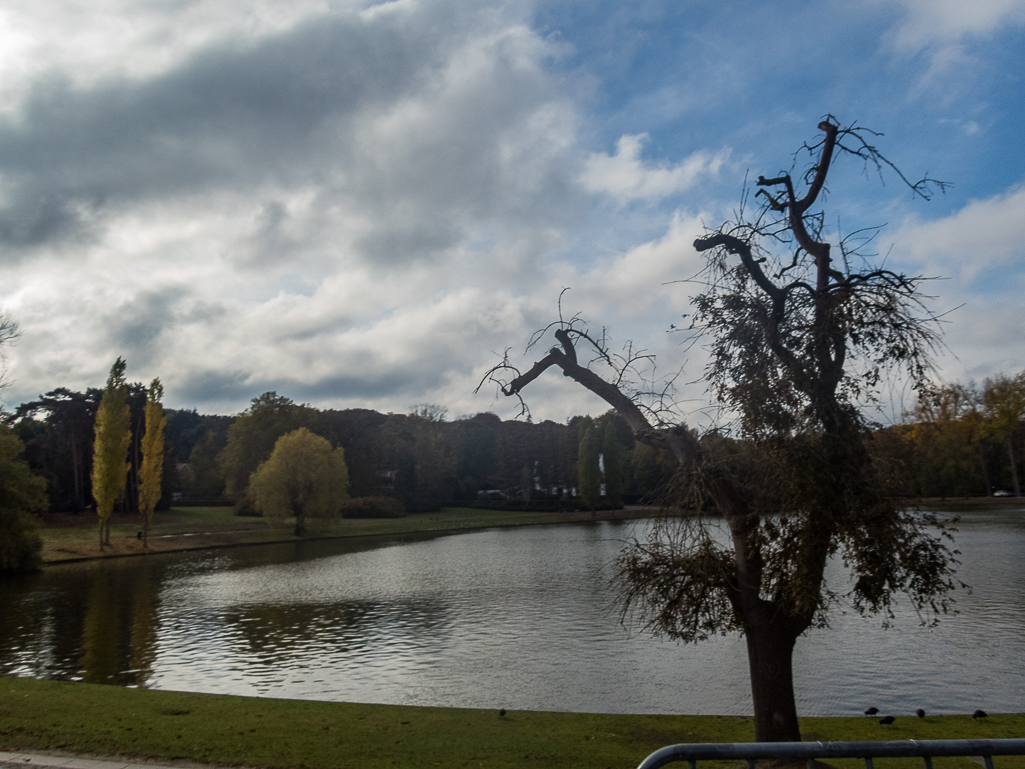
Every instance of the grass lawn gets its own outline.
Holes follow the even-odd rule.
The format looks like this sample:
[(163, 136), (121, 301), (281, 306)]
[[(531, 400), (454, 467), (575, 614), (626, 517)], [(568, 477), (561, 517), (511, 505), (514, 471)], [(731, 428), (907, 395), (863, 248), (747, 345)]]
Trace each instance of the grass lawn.
[[(611, 715), (509, 711), (504, 718), (494, 711), (296, 701), (193, 694), (5, 677), (0, 679), (0, 750), (46, 749), (162, 760), (184, 759), (221, 764), (274, 767), (359, 767), (363, 769), (458, 767), (577, 767), (623, 769), (635, 766), (651, 751), (676, 742), (739, 742), (754, 738), (749, 717)], [(880, 726), (875, 718), (802, 718), (805, 740), (931, 739), (1020, 737), (1025, 731), (1025, 716), (996, 714), (975, 722), (968, 716), (901, 717), (890, 727)], [(877, 769), (920, 769), (920, 759), (876, 760)], [(978, 769), (969, 759), (935, 759), (935, 769)], [(997, 757), (995, 769), (1021, 769), (1025, 764), (1021, 757)], [(862, 767), (861, 761), (839, 762), (837, 767)]]
[[(650, 511), (638, 509), (597, 512), (594, 519), (589, 512), (571, 513), (499, 511), (468, 508), (447, 508), (435, 513), (417, 514), (395, 519), (341, 519), (322, 524), (311, 522), (311, 531), (304, 539), (349, 537), (435, 531), (439, 532), (537, 524), (632, 518), (650, 515)], [(271, 523), (262, 518), (236, 516), (231, 507), (173, 507), (170, 511), (158, 513), (150, 530), (148, 553), (268, 543), (298, 541), (292, 533), (294, 523)], [(137, 517), (113, 517), (111, 528), (111, 545), (101, 551), (98, 540), (98, 527), (96, 515), (49, 515), (42, 530), (44, 563), (145, 554), (146, 550), (137, 536), (142, 524)]]

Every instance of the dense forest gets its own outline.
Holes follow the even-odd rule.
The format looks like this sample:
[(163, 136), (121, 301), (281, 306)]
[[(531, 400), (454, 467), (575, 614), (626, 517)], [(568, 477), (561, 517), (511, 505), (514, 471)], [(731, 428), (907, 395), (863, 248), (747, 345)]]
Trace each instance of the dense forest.
[[(612, 412), (596, 418), (575, 416), (568, 423), (503, 421), (489, 412), (449, 421), (443, 408), (424, 404), (405, 414), (386, 414), (364, 409), (331, 410), (302, 405), (271, 392), (253, 399), (248, 409), (237, 416), (202, 415), (193, 410), (167, 410), (163, 509), (173, 504), (234, 504), (241, 514), (254, 512), (248, 490), (250, 476), (271, 453), (278, 438), (302, 426), (344, 450), (352, 497), (394, 496), (412, 513), (472, 502), (498, 506), (555, 507), (573, 505), (593, 508), (649, 500), (673, 472), (673, 463), (659, 451), (635, 442), (627, 425)], [(1025, 374), (996, 376), (978, 385), (946, 384), (923, 394), (901, 424), (876, 429), (872, 443), (880, 460), (888, 463), (909, 497), (977, 496), (1005, 492), (1020, 496), (1025, 424)], [(93, 502), (90, 483), (95, 415), (103, 390), (90, 389), (83, 393), (59, 388), (20, 406), (6, 418), (25, 445), (25, 457), (33, 471), (46, 479), (51, 511), (78, 512), (88, 510)], [(132, 427), (129, 480), (119, 512), (136, 513), (146, 391), (142, 384), (131, 384), (128, 397)]]

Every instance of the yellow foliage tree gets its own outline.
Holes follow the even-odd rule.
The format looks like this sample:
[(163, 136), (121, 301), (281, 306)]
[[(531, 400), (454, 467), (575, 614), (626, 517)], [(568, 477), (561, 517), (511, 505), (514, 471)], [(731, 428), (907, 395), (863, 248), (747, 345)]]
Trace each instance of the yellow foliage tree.
[(279, 437), (269, 459), (260, 465), (249, 481), (257, 509), (266, 517), (280, 519), (295, 516), (295, 536), (305, 535), (307, 518), (328, 518), (337, 514), (343, 502), (348, 499), (349, 478), (342, 448), (332, 449), (328, 441), (303, 427)]
[(145, 433), (142, 443), (142, 464), (140, 472), (139, 507), (143, 520), (143, 546), (148, 548), (148, 530), (152, 521), (155, 507), (161, 496), (164, 452), (164, 432), (167, 420), (163, 415), (162, 407), (163, 388), (158, 378), (153, 380), (149, 388), (145, 408)]
[(1002, 374), (985, 380), (983, 388), (983, 401), (985, 416), (985, 424), (987, 431), (996, 442), (1003, 443), (1008, 455), (1015, 497), (1022, 497), (1022, 487), (1018, 472), (1018, 461), (1015, 450), (1015, 440), (1025, 416), (1025, 370), (1013, 377)]
[(94, 496), (97, 506), (101, 550), (110, 540), (110, 519), (114, 505), (123, 494), (129, 468), (127, 458), (131, 439), (130, 424), (130, 411), (127, 401), (126, 363), (119, 357), (112, 367), (96, 414), (93, 467), (91, 478)]

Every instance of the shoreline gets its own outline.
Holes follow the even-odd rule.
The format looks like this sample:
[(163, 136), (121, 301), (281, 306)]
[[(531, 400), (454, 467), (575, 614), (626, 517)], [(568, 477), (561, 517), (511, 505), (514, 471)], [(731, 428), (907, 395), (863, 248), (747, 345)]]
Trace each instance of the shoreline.
[(1010, 496), (1004, 497), (991, 497), (934, 497), (920, 498), (908, 500), (912, 504), (924, 507), (932, 506), (941, 507), (970, 507), (974, 508), (983, 507), (1009, 507), (1020, 506), (1025, 507), (1025, 496), (1019, 497)]
[(340, 519), (302, 537), (290, 533), (291, 525), (266, 523), (262, 518), (236, 517), (231, 508), (174, 508), (160, 516), (151, 531), (148, 548), (144, 548), (136, 534), (141, 524), (135, 517), (118, 518), (112, 523), (111, 544), (101, 550), (98, 543), (97, 522), (85, 520), (73, 526), (44, 526), (39, 529), (44, 542), (42, 554), (44, 567), (99, 560), (213, 549), (411, 534), (442, 535), (488, 529), (550, 524), (632, 520), (651, 516), (656, 508), (641, 506), (630, 506), (616, 510), (569, 512), (500, 511), (477, 508), (444, 508), (439, 512), (414, 514), (392, 519)]
[[(267, 523), (263, 518), (235, 516), (231, 507), (178, 507), (157, 515), (146, 549), (137, 537), (141, 522), (134, 516), (114, 518), (110, 545), (100, 550), (97, 539), (97, 522), (87, 515), (77, 516), (62, 514), (45, 516), (40, 531), (44, 544), (42, 554), (44, 567), (95, 560), (236, 547), (423, 533), (441, 535), (495, 528), (550, 524), (632, 520), (649, 517), (659, 512), (657, 507), (632, 505), (616, 510), (564, 512), (507, 511), (478, 508), (447, 508), (431, 513), (417, 513), (394, 519), (341, 519), (327, 523), (320, 531), (312, 531), (303, 537), (296, 537), (287, 523)], [(1025, 507), (1025, 497), (931, 497), (908, 500), (908, 505), (953, 512), (990, 507)]]

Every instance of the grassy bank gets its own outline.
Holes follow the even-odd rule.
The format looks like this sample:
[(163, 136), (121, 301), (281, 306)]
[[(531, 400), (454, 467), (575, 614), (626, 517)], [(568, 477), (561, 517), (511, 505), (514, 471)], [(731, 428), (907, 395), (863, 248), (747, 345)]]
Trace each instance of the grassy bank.
[[(235, 516), (231, 507), (179, 507), (157, 515), (150, 532), (148, 551), (136, 536), (142, 525), (136, 517), (113, 517), (111, 529), (111, 545), (100, 551), (99, 542), (96, 515), (66, 516), (48, 516), (42, 529), (44, 563), (56, 563), (77, 560), (185, 550), (297, 541), (290, 524), (275, 524), (260, 518)], [(497, 511), (468, 508), (446, 508), (438, 512), (412, 515), (395, 519), (342, 519), (319, 525), (302, 539), (352, 537), (436, 531), (441, 532), (538, 524), (621, 519), (649, 515), (650, 511), (636, 510), (598, 511), (593, 519), (591, 513)]]
[[(754, 731), (749, 717), (606, 715), (509, 711), (503, 718), (496, 711), (311, 702), (178, 693), (6, 677), (0, 679), (0, 750), (46, 749), (162, 760), (184, 759), (221, 764), (274, 767), (359, 767), (366, 769), (457, 767), (575, 767), (627, 769), (657, 748), (677, 742), (732, 742), (752, 740)], [(880, 726), (875, 718), (802, 718), (805, 740), (924, 739), (1021, 737), (1025, 730), (1025, 715), (993, 715), (977, 722), (966, 716), (900, 717), (892, 727)], [(977, 769), (968, 759), (935, 760), (936, 769)], [(876, 762), (880, 769), (919, 769), (921, 760)], [(996, 758), (997, 769), (1023, 769), (1025, 759)], [(838, 766), (860, 767), (860, 762), (836, 762)]]
[[(45, 518), (42, 530), (44, 563), (56, 563), (77, 560), (185, 550), (297, 541), (290, 523), (272, 523), (260, 518), (235, 516), (231, 507), (177, 507), (157, 515), (150, 534), (149, 549), (144, 549), (137, 535), (142, 525), (137, 517), (114, 517), (111, 529), (111, 545), (101, 551), (98, 542), (96, 515), (50, 515)], [(440, 532), (552, 523), (629, 519), (651, 515), (652, 509), (639, 508), (591, 513), (497, 511), (468, 508), (446, 508), (438, 512), (412, 515), (397, 519), (354, 519), (334, 521), (310, 532), (304, 539), (368, 536), (424, 532)], [(950, 498), (917, 500), (925, 507), (955, 511), (998, 506), (1014, 507), (1025, 504), (1022, 499), (981, 497), (963, 500)]]

